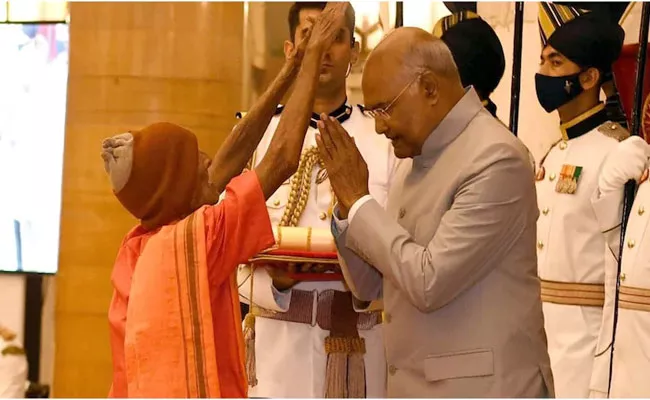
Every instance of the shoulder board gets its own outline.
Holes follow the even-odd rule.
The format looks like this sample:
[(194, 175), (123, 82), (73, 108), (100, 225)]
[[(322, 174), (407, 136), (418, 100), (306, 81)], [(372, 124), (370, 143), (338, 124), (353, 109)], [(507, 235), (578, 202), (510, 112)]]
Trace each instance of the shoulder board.
[[(242, 119), (247, 113), (246, 111), (240, 111), (235, 114), (235, 117), (238, 119)], [(278, 115), (282, 112), (284, 107), (283, 105), (278, 105), (275, 110), (274, 115)]]
[(609, 121), (602, 124), (597, 128), (599, 132), (620, 142), (620, 141), (624, 140), (630, 136), (630, 132), (618, 123)]
[(2, 356), (13, 355), (24, 355), (25, 353), (24, 349), (18, 346), (14, 345), (10, 345), (6, 347), (1, 351)]

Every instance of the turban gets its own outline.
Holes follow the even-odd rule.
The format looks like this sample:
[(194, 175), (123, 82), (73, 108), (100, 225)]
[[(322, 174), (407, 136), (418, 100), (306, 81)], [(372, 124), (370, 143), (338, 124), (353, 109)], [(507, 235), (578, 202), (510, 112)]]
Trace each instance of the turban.
[(103, 141), (102, 157), (115, 194), (120, 203), (134, 216), (139, 219), (146, 229), (153, 230), (182, 218), (192, 212), (192, 202), (196, 189), (198, 178), (198, 164), (199, 154), (197, 138), (193, 133), (177, 125), (162, 122), (150, 125), (141, 130), (121, 134)]
[(618, 59), (624, 40), (624, 31), (617, 23), (602, 13), (585, 10), (570, 6), (566, 6), (549, 3), (539, 3), (539, 25), (542, 47), (551, 46), (571, 61), (583, 68), (594, 67), (605, 73), (611, 71), (611, 66)]
[(505, 58), (503, 49), (498, 37), (490, 25), (473, 12), (468, 10), (458, 12), (440, 19), (434, 28), (433, 35), (443, 40), (451, 52), (458, 69), (463, 86), (472, 85), (484, 101), (495, 90), (504, 74), (505, 68)]

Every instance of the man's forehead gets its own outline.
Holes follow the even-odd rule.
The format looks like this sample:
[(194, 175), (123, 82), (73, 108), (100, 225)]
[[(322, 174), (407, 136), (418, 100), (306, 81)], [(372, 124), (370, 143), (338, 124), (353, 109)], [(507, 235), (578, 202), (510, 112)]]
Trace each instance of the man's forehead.
[(548, 45), (542, 49), (542, 54), (540, 55), (544, 58), (556, 57), (560, 57), (565, 58), (561, 53), (551, 46), (549, 45)]
[(309, 20), (315, 20), (321, 13), (323, 11), (317, 8), (304, 8), (300, 10), (299, 15), (299, 25), (308, 24), (312, 22)]
[[(302, 27), (307, 25), (311, 25), (318, 17), (322, 12), (322, 10), (315, 8), (305, 8), (300, 10), (299, 15), (299, 26)], [(347, 25), (346, 27), (344, 23), (341, 27), (341, 29), (347, 29)]]
[(374, 108), (384, 106), (395, 96), (394, 89), (398, 71), (389, 62), (382, 60), (378, 60), (378, 62), (367, 65), (364, 69), (362, 77), (362, 88), (364, 96), (364, 103), (367, 108)]

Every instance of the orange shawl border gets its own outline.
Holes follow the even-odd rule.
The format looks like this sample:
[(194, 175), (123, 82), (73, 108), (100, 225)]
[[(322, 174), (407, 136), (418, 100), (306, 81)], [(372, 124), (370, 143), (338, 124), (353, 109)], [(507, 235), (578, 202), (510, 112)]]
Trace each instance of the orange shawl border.
[(220, 389), (217, 365), (215, 355), (215, 348), (206, 255), (207, 251), (205, 237), (203, 215), (203, 208), (179, 223), (174, 228), (174, 259), (181, 325), (180, 326), (184, 346), (184, 372), (187, 397), (196, 398), (209, 398), (220, 397)]

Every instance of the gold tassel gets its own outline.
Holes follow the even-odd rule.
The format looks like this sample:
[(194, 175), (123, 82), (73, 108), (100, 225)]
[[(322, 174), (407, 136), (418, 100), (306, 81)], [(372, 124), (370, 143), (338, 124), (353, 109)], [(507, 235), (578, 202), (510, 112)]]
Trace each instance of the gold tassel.
[(251, 265), (249, 306), (249, 312), (246, 316), (244, 322), (244, 333), (243, 331), (245, 348), (245, 370), (247, 377), (249, 387), (255, 387), (258, 382), (256, 374), (255, 334), (255, 317), (254, 312), (255, 308), (253, 300), (255, 266)]
[(347, 381), (347, 369), (348, 355), (344, 353), (333, 353), (328, 355), (326, 370), (326, 389), (325, 398), (348, 398)]
[(365, 366), (364, 355), (365, 354), (356, 352), (349, 355), (348, 360), (348, 384), (349, 398), (366, 398)]
[(245, 362), (246, 373), (248, 380), (248, 385), (251, 387), (255, 387), (258, 383), (256, 375), (255, 337), (255, 317), (251, 311), (246, 315), (244, 323)]
[(365, 346), (365, 339), (358, 337), (336, 337), (328, 336), (325, 340), (325, 349), (328, 356), (326, 369), (325, 398), (365, 398), (365, 366), (364, 362)]

